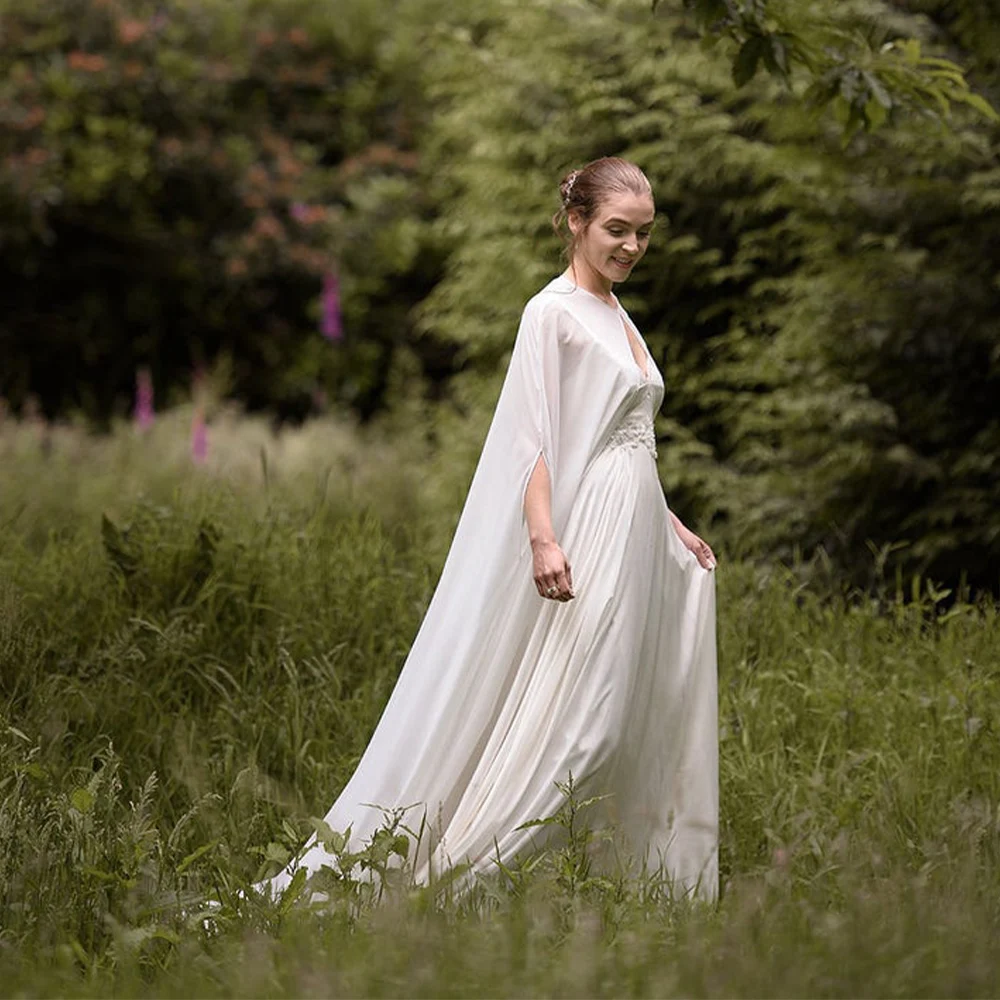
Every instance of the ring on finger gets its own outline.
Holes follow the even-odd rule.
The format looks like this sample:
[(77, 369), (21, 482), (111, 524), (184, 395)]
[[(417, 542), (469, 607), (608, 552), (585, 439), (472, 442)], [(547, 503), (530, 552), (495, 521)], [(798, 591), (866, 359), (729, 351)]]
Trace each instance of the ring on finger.
[(547, 588), (546, 594), (551, 597), (558, 593), (558, 588), (554, 586), (551, 586)]

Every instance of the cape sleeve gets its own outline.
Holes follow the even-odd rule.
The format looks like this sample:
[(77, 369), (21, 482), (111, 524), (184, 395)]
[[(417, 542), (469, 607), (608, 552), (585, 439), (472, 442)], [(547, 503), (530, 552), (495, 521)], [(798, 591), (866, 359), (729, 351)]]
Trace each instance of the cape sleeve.
[[(553, 484), (560, 477), (560, 312), (535, 298), (525, 307), (498, 402), (449, 552), (430, 603), (389, 700), (356, 771), (326, 817), (334, 830), (352, 826), (354, 839), (362, 841), (382, 822), (382, 812), (370, 806), (422, 802), (434, 811), (461, 783), (461, 769), (473, 760), (517, 662), (512, 656), (497, 669), (485, 669), (486, 650), (496, 651), (499, 634), (509, 637), (530, 626), (540, 601), (531, 580), (530, 548), (523, 507), (524, 492), (539, 455), (545, 459)], [(309, 866), (322, 852), (315, 843), (300, 860)]]
[[(511, 478), (511, 495), (517, 499), (518, 523), (522, 533), (526, 532), (524, 501), (528, 483), (540, 457), (548, 469), (552, 491), (555, 495), (560, 471), (559, 451), (560, 429), (560, 331), (555, 312), (534, 301), (524, 311), (501, 396), (494, 417), (496, 438), (510, 438), (504, 443), (502, 459)], [(487, 448), (494, 443), (488, 441), (481, 458), (481, 465), (487, 461)], [(489, 461), (500, 459), (499, 455), (489, 454)]]
[[(609, 394), (598, 360), (591, 349), (592, 338), (558, 299), (542, 293), (529, 301), (523, 312), (503, 385), (441, 579), (455, 572), (465, 576), (467, 565), (478, 567), (480, 577), (490, 576), (493, 584), (515, 571), (524, 576), (524, 561), (530, 546), (524, 504), (528, 483), (540, 457), (546, 464), (550, 480), (552, 525), (558, 539), (579, 487), (580, 479), (607, 408), (601, 397)], [(531, 587), (530, 572), (522, 582)]]

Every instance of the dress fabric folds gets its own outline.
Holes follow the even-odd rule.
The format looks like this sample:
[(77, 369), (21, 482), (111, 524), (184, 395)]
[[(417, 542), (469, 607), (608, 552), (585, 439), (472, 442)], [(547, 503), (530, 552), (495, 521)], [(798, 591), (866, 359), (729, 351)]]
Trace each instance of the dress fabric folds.
[[(355, 772), (324, 819), (335, 830), (351, 829), (350, 847), (357, 849), (384, 823), (383, 809), (419, 804), (432, 835), (423, 839), (413, 859), (418, 882), (452, 865), (467, 863), (473, 877), (537, 844), (541, 828), (519, 829), (525, 822), (554, 814), (564, 799), (556, 785), (571, 773), (580, 794), (608, 796), (588, 811), (591, 824), (612, 826), (619, 851), (649, 869), (662, 869), (678, 891), (712, 899), (717, 892), (717, 700), (714, 578), (677, 537), (657, 474), (653, 420), (665, 393), (662, 378), (636, 330), (645, 355), (645, 375), (633, 355), (626, 330), (627, 314), (560, 276), (533, 297), (525, 308), (501, 394), (439, 582), (386, 708)], [(571, 564), (576, 598), (565, 603), (541, 599), (532, 582), (532, 557), (523, 507), (527, 482), (540, 457), (549, 468), (554, 533)], [(333, 861), (315, 841), (268, 885), (277, 893), (303, 865), (310, 871)]]

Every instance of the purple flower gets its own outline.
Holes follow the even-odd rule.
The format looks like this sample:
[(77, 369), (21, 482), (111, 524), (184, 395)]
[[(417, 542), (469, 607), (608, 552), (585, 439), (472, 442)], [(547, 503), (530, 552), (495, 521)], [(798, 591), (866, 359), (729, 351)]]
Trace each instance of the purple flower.
[(296, 221), (303, 222), (310, 216), (310, 210), (308, 205), (302, 202), (293, 202), (290, 207), (290, 214)]
[(191, 458), (196, 465), (204, 465), (208, 457), (208, 441), (207, 426), (203, 412), (199, 407), (195, 412), (192, 424), (191, 445)]
[(333, 271), (328, 271), (324, 278), (322, 301), (321, 332), (328, 339), (337, 341), (342, 339), (343, 334), (342, 321), (340, 307), (339, 282), (337, 274)]
[(152, 379), (148, 368), (143, 367), (137, 370), (136, 377), (134, 416), (134, 422), (139, 431), (147, 431), (152, 425), (154, 421), (154, 399)]

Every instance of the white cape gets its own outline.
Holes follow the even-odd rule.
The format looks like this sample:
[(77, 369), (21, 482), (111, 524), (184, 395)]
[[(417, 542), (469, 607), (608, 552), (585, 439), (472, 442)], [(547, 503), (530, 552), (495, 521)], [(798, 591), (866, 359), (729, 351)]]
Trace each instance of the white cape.
[[(350, 846), (357, 850), (384, 822), (383, 809), (419, 803), (433, 832), (413, 858), (418, 882), (449, 864), (470, 863), (472, 872), (485, 872), (537, 842), (539, 829), (517, 829), (526, 821), (554, 814), (564, 799), (554, 784), (572, 774), (583, 795), (609, 795), (590, 816), (595, 826), (613, 825), (620, 845), (649, 868), (662, 867), (680, 890), (712, 899), (717, 891), (717, 735), (714, 577), (683, 547), (672, 525), (656, 470), (652, 420), (663, 398), (663, 381), (647, 351), (647, 378), (636, 363), (625, 331), (626, 314), (559, 276), (529, 301), (525, 308), (501, 395), (439, 583), (384, 713), (353, 776), (324, 818), (335, 831), (351, 830)], [(541, 599), (536, 592), (522, 498), (540, 454), (551, 472), (553, 528), (572, 566), (576, 598), (566, 604)], [(300, 866), (312, 871), (332, 859), (315, 841), (296, 862), (269, 883), (280, 891)]]

